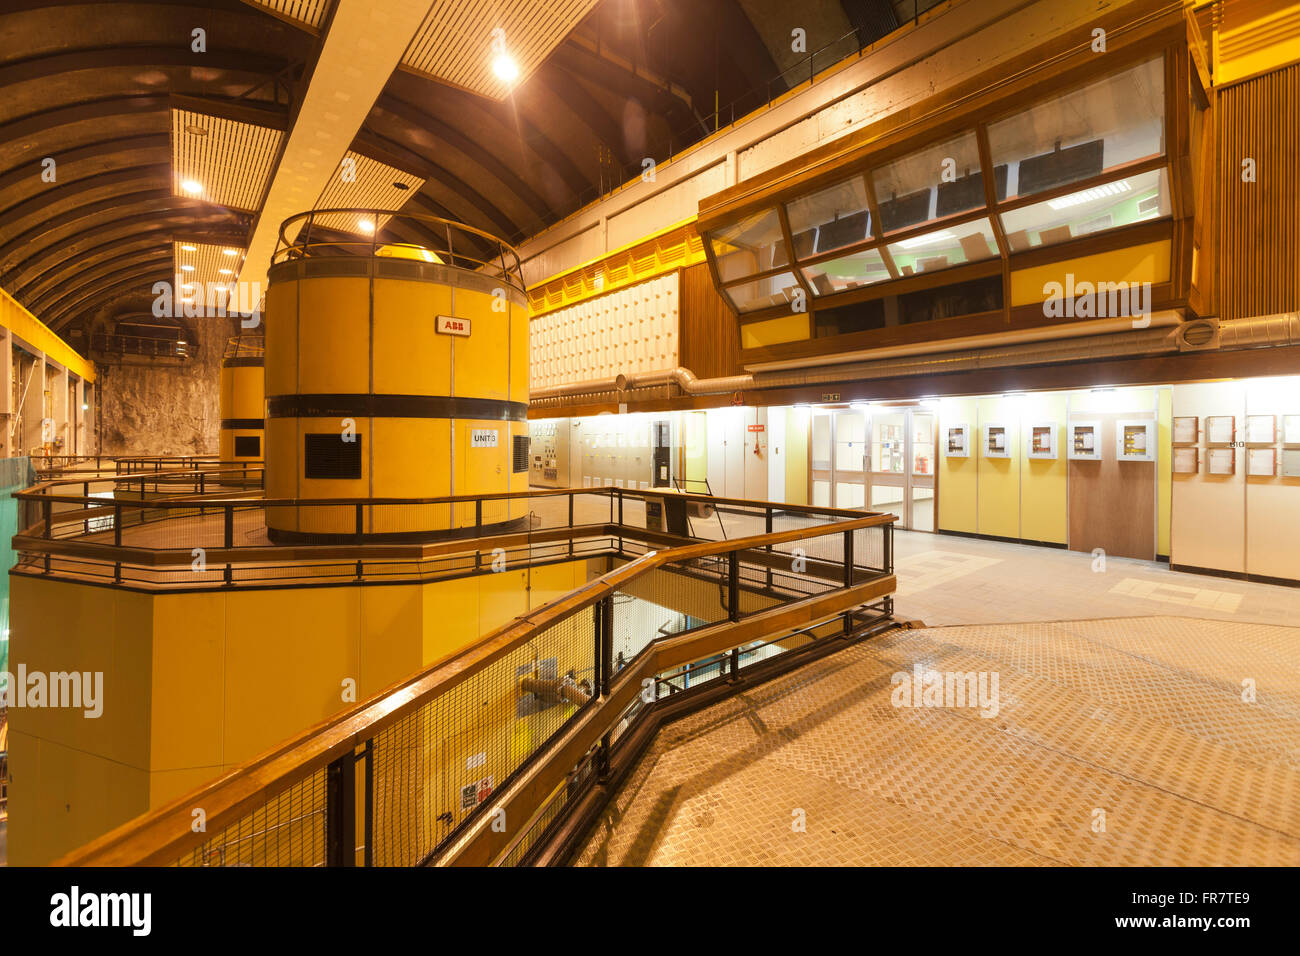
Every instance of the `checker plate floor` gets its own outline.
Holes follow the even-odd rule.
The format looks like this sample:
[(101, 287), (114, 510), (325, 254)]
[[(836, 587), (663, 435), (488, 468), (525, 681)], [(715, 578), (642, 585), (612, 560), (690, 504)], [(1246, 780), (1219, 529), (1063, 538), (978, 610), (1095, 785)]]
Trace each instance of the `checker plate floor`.
[[(664, 727), (593, 829), (574, 862), (593, 865), (1300, 865), (1300, 628), (1163, 616), (1089, 621), (942, 627), (895, 632), (849, 648)], [(997, 675), (996, 709), (931, 698), (931, 706), (897, 705), (903, 678), (911, 682), (920, 670), (956, 674)]]

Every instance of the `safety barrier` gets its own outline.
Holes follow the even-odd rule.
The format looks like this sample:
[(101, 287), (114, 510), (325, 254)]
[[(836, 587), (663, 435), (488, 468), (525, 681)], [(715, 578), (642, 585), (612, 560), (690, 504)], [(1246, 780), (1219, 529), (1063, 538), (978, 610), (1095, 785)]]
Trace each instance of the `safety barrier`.
[[(677, 696), (668, 689), (682, 666), (696, 662), (703, 684), (741, 680), (747, 668), (821, 643), (841, 641), (889, 618), (892, 608), (892, 516), (807, 508), (802, 526), (660, 548), (661, 533), (612, 520), (603, 529), (611, 551), (631, 560), (485, 636), (481, 641), (299, 735), (198, 790), (119, 828), (59, 861), (71, 865), (382, 865), (519, 863), (562, 818), (571, 798), (600, 779), (620, 741)], [(634, 602), (666, 606), (686, 591), (714, 597), (713, 611), (681, 621), (679, 629), (650, 628)], [(627, 520), (628, 504), (649, 494), (625, 489), (578, 489), (546, 494), (571, 503), (580, 495), (600, 495)], [(783, 519), (782, 506), (711, 499), (747, 521), (771, 525)], [(199, 809), (206, 825), (200, 832), (193, 825)]]

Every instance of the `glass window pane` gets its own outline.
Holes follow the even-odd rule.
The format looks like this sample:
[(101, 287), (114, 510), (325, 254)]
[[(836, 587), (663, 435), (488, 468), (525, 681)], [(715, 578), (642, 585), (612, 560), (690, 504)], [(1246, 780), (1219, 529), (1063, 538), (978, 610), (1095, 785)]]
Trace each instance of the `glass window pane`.
[[(886, 233), (912, 227), (930, 220), (986, 206), (975, 132), (969, 132), (909, 155), (872, 171), (872, 178), (880, 214), (880, 228)], [(1001, 184), (1005, 190), (1005, 171), (999, 176)]]
[(720, 278), (724, 282), (761, 272), (783, 265), (787, 262), (779, 219), (775, 210), (769, 209), (750, 215), (736, 223), (711, 231), (708, 235), (718, 267)]
[(1039, 104), (988, 127), (992, 161), (1010, 166), (1009, 196), (1028, 195), (1094, 176), (1128, 163), (1165, 153), (1164, 120), (1163, 58), (1157, 57), (1123, 72)]
[(860, 175), (816, 193), (790, 201), (786, 206), (797, 259), (803, 259), (815, 254), (825, 253), (863, 241), (871, 236), (869, 211), (864, 180)]
[(786, 272), (742, 283), (724, 290), (739, 311), (744, 312), (755, 311), (777, 305), (789, 305), (793, 300), (797, 290), (802, 295), (802, 288), (792, 272)]
[(1170, 215), (1170, 202), (1166, 172), (1162, 168), (1003, 213), (1001, 218), (1011, 253), (1019, 252)]
[(830, 468), (831, 456), (831, 417), (829, 413), (822, 413), (813, 416), (812, 437), (812, 449), (813, 469), (826, 470)]
[(802, 271), (815, 296), (828, 295), (888, 280), (890, 275), (878, 250), (870, 249), (805, 267)]
[(990, 258), (998, 255), (995, 238), (988, 219), (981, 219), (942, 229), (888, 245), (889, 251), (901, 276), (933, 272), (961, 264)]

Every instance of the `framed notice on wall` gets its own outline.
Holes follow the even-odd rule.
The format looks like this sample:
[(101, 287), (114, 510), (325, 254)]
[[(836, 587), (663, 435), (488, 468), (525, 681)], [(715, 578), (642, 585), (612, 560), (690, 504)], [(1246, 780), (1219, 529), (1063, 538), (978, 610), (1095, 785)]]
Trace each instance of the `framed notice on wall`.
[(1235, 474), (1235, 451), (1230, 448), (1213, 448), (1208, 450), (1208, 465), (1207, 472), (1211, 475), (1230, 475)]
[(1067, 457), (1073, 460), (1098, 460), (1101, 456), (1101, 423), (1097, 421), (1076, 421), (1069, 424), (1068, 434)]
[(1250, 444), (1272, 444), (1276, 442), (1276, 417), (1272, 415), (1248, 415), (1245, 420), (1246, 442)]
[(1199, 419), (1194, 416), (1189, 417), (1174, 417), (1172, 421), (1173, 426), (1172, 431), (1173, 435), (1172, 440), (1173, 444), (1180, 445), (1197, 444), (1199, 437)]
[(1206, 416), (1206, 440), (1208, 445), (1226, 445), (1236, 441), (1235, 422), (1235, 416)]
[(1029, 430), (1030, 444), (1027, 456), (1032, 459), (1054, 459), (1058, 458), (1057, 447), (1057, 424), (1053, 422), (1032, 423)]
[(1254, 477), (1274, 477), (1276, 473), (1276, 448), (1252, 448), (1247, 451), (1247, 475)]
[(1282, 440), (1285, 445), (1300, 445), (1300, 415), (1284, 415), (1282, 426)]
[(969, 456), (968, 435), (968, 426), (965, 422), (948, 426), (945, 431), (946, 439), (944, 447), (945, 457), (952, 458), (964, 458)]
[(1173, 474), (1195, 474), (1199, 472), (1199, 462), (1200, 450), (1195, 447), (1175, 447), (1173, 451)]
[(1121, 421), (1116, 424), (1117, 459), (1121, 461), (1154, 461), (1155, 456), (1154, 439), (1154, 421)]
[(1003, 423), (990, 423), (985, 426), (985, 456), (991, 458), (1006, 458), (1010, 456), (1007, 428)]

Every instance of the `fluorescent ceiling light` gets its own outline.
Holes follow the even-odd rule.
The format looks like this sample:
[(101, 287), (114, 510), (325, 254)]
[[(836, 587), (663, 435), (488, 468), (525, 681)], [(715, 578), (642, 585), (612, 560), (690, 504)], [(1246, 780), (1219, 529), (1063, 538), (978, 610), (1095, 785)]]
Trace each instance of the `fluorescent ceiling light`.
[(519, 66), (510, 55), (504, 52), (497, 55), (492, 62), (492, 70), (498, 79), (508, 84), (513, 84), (519, 77)]
[(233, 270), (224, 268), (219, 270), (219, 274), (226, 275), (233, 275)]
[(237, 249), (223, 249), (223, 255), (231, 257), (235, 256), (239, 253)]
[(192, 272), (196, 269), (192, 264), (182, 264), (180, 267), (182, 271), (187, 272)]
[(196, 251), (196, 247), (192, 245), (182, 245), (180, 250), (187, 252), (192, 252)]
[(956, 238), (955, 233), (945, 230), (938, 232), (915, 237), (898, 243), (901, 248), (910, 249), (953, 240)]
[(1131, 188), (1127, 180), (1122, 180), (1105, 184), (1048, 201), (1048, 205), (1054, 210), (1060, 210), (1068, 208), (1126, 192)]

